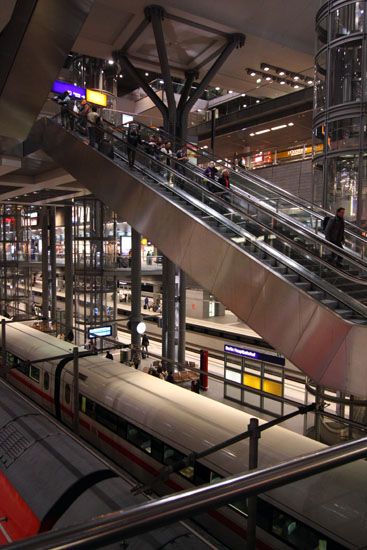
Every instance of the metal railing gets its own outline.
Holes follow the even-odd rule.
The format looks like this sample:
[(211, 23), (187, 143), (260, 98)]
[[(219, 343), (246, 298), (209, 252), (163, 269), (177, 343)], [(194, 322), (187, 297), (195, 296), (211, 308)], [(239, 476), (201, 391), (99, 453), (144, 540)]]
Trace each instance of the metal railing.
[(60, 550), (93, 549), (167, 525), (174, 522), (230, 503), (244, 497), (250, 497), (311, 476), (365, 457), (367, 456), (367, 437), (359, 440), (338, 445), (311, 453), (271, 467), (233, 476), (212, 484), (188, 490), (116, 512), (104, 515), (78, 525), (33, 537), (27, 540), (4, 546), (4, 549), (17, 550)]

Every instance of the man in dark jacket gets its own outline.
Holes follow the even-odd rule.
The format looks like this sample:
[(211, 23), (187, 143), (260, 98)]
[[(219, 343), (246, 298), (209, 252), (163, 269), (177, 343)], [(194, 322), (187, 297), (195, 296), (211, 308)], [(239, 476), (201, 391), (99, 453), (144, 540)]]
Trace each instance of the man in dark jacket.
[[(345, 209), (341, 207), (337, 209), (335, 217), (330, 219), (326, 227), (325, 236), (328, 241), (341, 248), (343, 248), (344, 236), (344, 219)], [(333, 252), (331, 256), (331, 263), (335, 263), (336, 266), (341, 267), (342, 265), (342, 259), (338, 254)]]

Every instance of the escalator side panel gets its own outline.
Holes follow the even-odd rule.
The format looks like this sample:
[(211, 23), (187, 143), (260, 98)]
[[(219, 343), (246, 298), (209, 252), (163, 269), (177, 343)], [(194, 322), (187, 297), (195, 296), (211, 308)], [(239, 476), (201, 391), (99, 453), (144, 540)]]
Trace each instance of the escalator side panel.
[[(25, 139), (47, 98), (53, 82), (57, 77), (67, 55), (70, 51), (89, 12), (94, 0), (38, 0), (31, 13), (26, 26), (24, 20), (11, 20), (4, 30), (2, 38), (5, 44), (12, 45), (13, 51), (8, 51), (8, 56), (11, 60), (11, 66), (1, 74), (4, 78), (0, 85), (1, 89), (0, 102), (0, 134), (18, 142)], [(21, 34), (22, 40), (10, 41), (9, 32)]]
[[(367, 379), (364, 375), (364, 360), (367, 344), (367, 339), (352, 336), (361, 332), (366, 335), (367, 328), (355, 325), (342, 318), (256, 259), (216, 232), (194, 216), (186, 212), (166, 197), (143, 183), (143, 175), (137, 170), (130, 171), (117, 165), (51, 121), (39, 121), (45, 128), (41, 145), (45, 152), (137, 230), (147, 236), (169, 259), (177, 264), (192, 278), (211, 293), (273, 346), (313, 379), (333, 388), (360, 395), (367, 395)], [(354, 347), (356, 341), (360, 347), (357, 353)]]

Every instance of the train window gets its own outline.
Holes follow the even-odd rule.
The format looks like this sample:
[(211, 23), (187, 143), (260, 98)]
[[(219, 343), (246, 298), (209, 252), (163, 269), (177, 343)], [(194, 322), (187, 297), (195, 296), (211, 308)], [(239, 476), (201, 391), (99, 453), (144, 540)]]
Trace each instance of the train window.
[(127, 435), (127, 422), (123, 419), (120, 417), (118, 417), (117, 422), (117, 434), (121, 437), (125, 439), (126, 439)]
[(200, 484), (209, 483), (211, 478), (211, 471), (205, 466), (198, 462), (196, 462), (195, 465), (195, 473), (194, 480), (195, 484), (200, 485)]
[(15, 364), (16, 368), (25, 375), (28, 376), (29, 376), (29, 369), (30, 365), (29, 361), (25, 361), (18, 359), (18, 360)]
[(49, 389), (50, 382), (50, 378), (48, 372), (44, 372), (43, 383), (44, 389), (47, 390)]
[(118, 418), (116, 414), (97, 404), (96, 403), (95, 410), (95, 417), (98, 422), (106, 427), (113, 432), (117, 433), (117, 428)]
[(153, 437), (151, 439), (151, 456), (158, 461), (162, 463), (163, 463), (164, 450), (164, 446), (163, 442)]
[(68, 404), (70, 404), (71, 396), (71, 392), (70, 385), (66, 383), (64, 392), (65, 402)]
[(30, 365), (30, 378), (38, 382), (40, 381), (40, 369), (32, 365)]
[(127, 440), (129, 441), (149, 454), (151, 454), (151, 436), (144, 431), (128, 423), (127, 428)]
[(164, 464), (169, 465), (173, 464), (181, 460), (183, 460), (184, 456), (183, 454), (168, 446), (169, 445), (164, 445), (164, 455), (163, 460)]

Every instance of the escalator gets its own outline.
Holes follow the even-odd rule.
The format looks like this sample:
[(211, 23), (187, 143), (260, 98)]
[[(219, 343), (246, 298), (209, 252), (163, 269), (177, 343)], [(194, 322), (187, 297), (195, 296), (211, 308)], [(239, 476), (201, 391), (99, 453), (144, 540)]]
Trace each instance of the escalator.
[[(110, 159), (87, 144), (84, 136), (63, 129), (55, 120), (43, 119), (37, 122), (31, 137), (33, 148), (41, 148), (107, 205), (158, 246), (161, 251), (292, 362), (319, 384), (365, 397), (367, 390), (364, 374), (364, 355), (367, 345), (367, 267), (350, 254), (318, 240), (315, 235), (309, 234), (304, 243), (304, 232), (298, 223), (291, 223), (280, 213), (273, 212), (258, 201), (248, 198), (244, 206), (225, 192), (218, 193), (207, 187), (205, 180), (189, 167), (178, 169), (173, 160), (168, 166), (166, 160), (158, 160), (138, 148), (135, 168), (131, 170), (127, 165), (126, 141), (114, 130), (106, 132), (114, 148), (114, 159)], [(332, 252), (339, 254), (343, 262), (342, 270), (331, 265), (326, 256)], [(293, 236), (286, 235), (288, 229)]]
[[(214, 156), (203, 147), (199, 147), (191, 142), (181, 142), (173, 138), (162, 129), (153, 129), (141, 123), (142, 138), (147, 140), (149, 135), (154, 134), (179, 146), (185, 145), (198, 164), (204, 166), (211, 161), (215, 161), (218, 166), (223, 166), (229, 171), (232, 190), (242, 195), (245, 201), (247, 195), (257, 200), (271, 211), (281, 214), (286, 218), (302, 225), (309, 231), (318, 236), (323, 240), (322, 221), (325, 217), (334, 215), (321, 207), (304, 199), (297, 197), (257, 175), (255, 171), (249, 171), (239, 167), (236, 171), (227, 164), (225, 160)], [(345, 250), (358, 259), (364, 260), (367, 256), (367, 239), (363, 237), (365, 230), (345, 219), (346, 233)], [(203, 170), (197, 169), (198, 174)]]
[(9, 18), (0, 34), (0, 131), (2, 151), (25, 139), (42, 108), (54, 81), (57, 78), (67, 56), (70, 51), (95, 0), (72, 0), (65, 2), (58, 0), (18, 0), (9, 8), (10, 12)]

